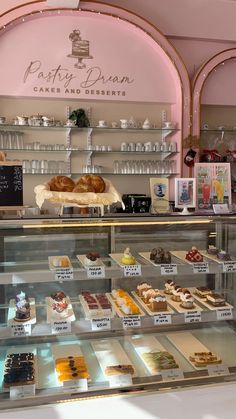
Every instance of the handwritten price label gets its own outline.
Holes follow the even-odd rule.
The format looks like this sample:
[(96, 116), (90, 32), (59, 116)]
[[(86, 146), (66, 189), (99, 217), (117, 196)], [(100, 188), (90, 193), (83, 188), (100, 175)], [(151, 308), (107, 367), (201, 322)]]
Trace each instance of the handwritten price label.
[(184, 375), (182, 370), (178, 368), (174, 369), (172, 369), (162, 370), (161, 373), (163, 382), (164, 381), (172, 381), (177, 380), (184, 379)]
[(223, 265), (223, 272), (228, 273), (232, 272), (236, 272), (236, 262), (224, 262)]
[(35, 396), (35, 384), (29, 384), (31, 385), (15, 386), (10, 387), (10, 399), (14, 400), (17, 399), (27, 398), (30, 397)]
[(131, 386), (132, 384), (132, 379), (131, 374), (125, 374), (123, 375), (117, 375), (111, 376), (109, 377), (109, 381), (110, 387), (118, 387)]
[(87, 270), (87, 276), (89, 279), (100, 278), (105, 278), (105, 267), (103, 266), (95, 266), (93, 267), (88, 267)]
[(141, 270), (141, 265), (126, 265), (128, 266), (124, 266), (124, 276), (127, 277), (141, 276), (142, 275)]
[(177, 265), (175, 264), (163, 264), (165, 265), (161, 265), (161, 275), (176, 275), (178, 274), (177, 269)]
[(55, 280), (60, 281), (68, 281), (73, 280), (73, 269), (71, 268), (57, 268), (55, 271)]
[(208, 374), (209, 376), (218, 375), (227, 375), (229, 374), (229, 370), (227, 366), (223, 364), (211, 364), (207, 365)]
[(111, 328), (111, 319), (107, 317), (102, 317), (104, 318), (95, 318), (91, 320), (91, 326), (93, 331), (104, 330), (110, 330)]
[(201, 322), (201, 312), (197, 311), (191, 311), (193, 312), (187, 311), (189, 312), (185, 312), (185, 323), (190, 323)]
[(233, 313), (231, 308), (218, 308), (216, 312), (217, 316), (217, 320), (229, 320), (233, 319)]
[(124, 329), (129, 328), (141, 327), (141, 320), (140, 316), (127, 316), (123, 318), (123, 327)]
[(67, 389), (72, 388), (70, 389), (75, 389), (81, 391), (87, 391), (88, 389), (88, 383), (87, 379), (83, 378), (84, 379), (72, 380), (64, 381), (63, 383), (63, 387)]
[(54, 321), (51, 325), (51, 330), (52, 334), (70, 333), (71, 331), (71, 322), (63, 321)]
[(160, 325), (171, 324), (172, 322), (172, 316), (169, 314), (158, 314), (154, 316), (154, 325)]
[(13, 324), (15, 325), (11, 325), (11, 333), (12, 337), (18, 337), (27, 336), (31, 336), (31, 324), (18, 324), (20, 325)]
[(197, 262), (193, 263), (193, 272), (194, 274), (205, 273), (209, 273), (209, 264), (207, 263), (202, 262), (196, 263)]

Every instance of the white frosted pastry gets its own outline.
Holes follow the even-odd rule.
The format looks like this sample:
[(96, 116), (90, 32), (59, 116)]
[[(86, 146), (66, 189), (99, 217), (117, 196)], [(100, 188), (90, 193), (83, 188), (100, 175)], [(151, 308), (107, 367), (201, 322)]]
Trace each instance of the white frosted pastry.
[(113, 298), (116, 299), (119, 295), (118, 291), (115, 289), (114, 290), (113, 289), (111, 293)]
[(131, 310), (130, 307), (129, 307), (125, 304), (124, 303), (121, 307), (121, 310), (126, 314), (131, 314)]
[(175, 282), (171, 280), (167, 280), (165, 284), (165, 287), (166, 293), (171, 294), (172, 294), (172, 292), (175, 286)]
[(116, 300), (117, 305), (120, 307), (124, 304), (125, 304), (125, 299), (121, 297), (117, 297)]

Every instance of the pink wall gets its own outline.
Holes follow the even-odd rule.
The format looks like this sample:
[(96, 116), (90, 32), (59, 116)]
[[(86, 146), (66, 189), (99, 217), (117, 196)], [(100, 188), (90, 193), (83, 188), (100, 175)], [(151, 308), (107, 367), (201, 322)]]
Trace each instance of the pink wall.
[[(178, 76), (173, 64), (156, 42), (140, 29), (123, 20), (96, 13), (73, 11), (75, 12), (47, 13), (34, 15), (30, 17), (26, 17), (24, 22), (14, 26), (14, 30), (9, 29), (1, 31), (0, 54), (1, 58), (0, 81), (0, 95), (50, 97), (135, 101), (169, 103), (176, 103), (179, 91), (176, 87)], [(79, 65), (85, 68), (77, 68), (78, 58), (70, 56), (72, 52), (72, 41), (68, 38), (75, 29), (80, 31), (81, 40), (89, 40), (88, 53)], [(23, 50), (16, 55), (16, 48), (19, 44)]]

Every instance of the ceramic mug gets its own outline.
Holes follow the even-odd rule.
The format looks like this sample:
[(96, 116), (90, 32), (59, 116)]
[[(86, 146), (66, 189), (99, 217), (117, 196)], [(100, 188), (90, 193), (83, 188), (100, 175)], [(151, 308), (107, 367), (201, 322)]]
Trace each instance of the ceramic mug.
[(107, 125), (105, 120), (99, 120), (99, 127), (106, 127)]
[(167, 121), (165, 122), (164, 123), (164, 128), (171, 128), (172, 126), (172, 122), (171, 121)]

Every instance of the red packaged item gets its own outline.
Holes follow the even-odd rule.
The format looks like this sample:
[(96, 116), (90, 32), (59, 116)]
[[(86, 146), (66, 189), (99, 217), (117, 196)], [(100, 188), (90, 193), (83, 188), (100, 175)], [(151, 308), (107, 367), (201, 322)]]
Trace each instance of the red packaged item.
[(217, 149), (203, 149), (202, 156), (201, 154), (200, 161), (203, 162), (220, 162), (222, 161), (222, 157), (219, 153)]

